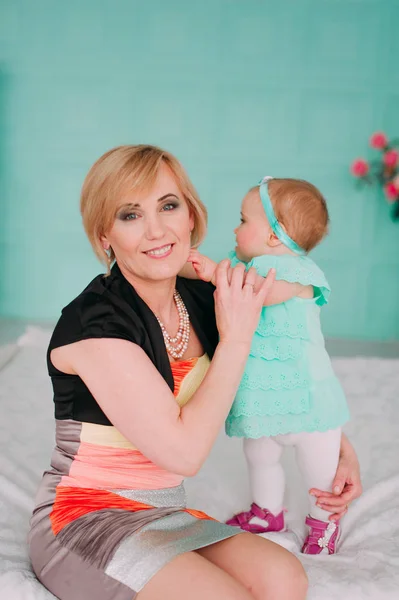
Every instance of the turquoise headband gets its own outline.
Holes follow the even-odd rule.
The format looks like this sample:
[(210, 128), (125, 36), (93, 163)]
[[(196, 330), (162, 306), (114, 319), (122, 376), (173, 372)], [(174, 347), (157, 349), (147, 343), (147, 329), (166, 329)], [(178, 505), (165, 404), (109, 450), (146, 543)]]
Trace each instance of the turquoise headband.
[(307, 254), (284, 230), (281, 226), (276, 217), (273, 208), (268, 191), (268, 187), (267, 182), (274, 178), (270, 176), (266, 176), (259, 182), (260, 196), (264, 210), (272, 230), (277, 237), (284, 245), (297, 254), (302, 255)]

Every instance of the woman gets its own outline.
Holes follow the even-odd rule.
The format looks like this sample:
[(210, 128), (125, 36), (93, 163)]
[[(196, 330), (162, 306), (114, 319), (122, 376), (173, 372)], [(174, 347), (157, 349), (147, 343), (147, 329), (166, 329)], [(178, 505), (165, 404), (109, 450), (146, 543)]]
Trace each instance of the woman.
[[(44, 474), (31, 522), (30, 555), (34, 571), (45, 586), (62, 600), (119, 600), (186, 599), (208, 598), (301, 600), (306, 597), (307, 579), (297, 558), (276, 544), (217, 522), (201, 512), (187, 509), (182, 480), (197, 473), (207, 456), (226, 417), (241, 378), (260, 311), (274, 277), (271, 273), (258, 293), (254, 291), (255, 272), (237, 268), (229, 273), (226, 262), (218, 268), (216, 293), (210, 284), (176, 277), (187, 259), (190, 247), (200, 244), (206, 230), (206, 211), (179, 162), (172, 155), (152, 146), (124, 146), (109, 151), (94, 164), (82, 186), (81, 209), (85, 229), (96, 253), (108, 265), (108, 276), (99, 276), (62, 312), (48, 349), (48, 366), (55, 392), (56, 444), (49, 471)], [(359, 492), (358, 471), (350, 443), (344, 442), (342, 469), (349, 469), (344, 482), (356, 481), (335, 510), (339, 512)]]

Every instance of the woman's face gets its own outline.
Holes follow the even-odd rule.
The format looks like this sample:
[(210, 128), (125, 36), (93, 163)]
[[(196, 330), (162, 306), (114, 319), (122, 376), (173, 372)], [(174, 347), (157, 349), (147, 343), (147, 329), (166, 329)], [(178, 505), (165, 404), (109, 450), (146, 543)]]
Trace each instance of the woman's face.
[(153, 188), (148, 192), (142, 193), (136, 192), (128, 194), (118, 203), (115, 220), (111, 230), (101, 239), (105, 248), (112, 248), (119, 266), (123, 272), (128, 273), (136, 279), (158, 281), (175, 277), (186, 262), (190, 248), (190, 237), (194, 224), (194, 219), (169, 167), (164, 162), (160, 168)]

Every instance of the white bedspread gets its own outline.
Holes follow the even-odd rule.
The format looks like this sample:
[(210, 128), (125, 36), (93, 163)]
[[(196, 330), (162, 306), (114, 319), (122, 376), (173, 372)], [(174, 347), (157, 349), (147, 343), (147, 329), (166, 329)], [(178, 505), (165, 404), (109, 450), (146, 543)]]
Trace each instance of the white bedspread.
[[(346, 431), (356, 446), (362, 466), (365, 493), (351, 508), (343, 523), (343, 532), (339, 555), (333, 556), (300, 557), (308, 573), (310, 582), (309, 600), (399, 600), (399, 360), (360, 358), (334, 360), (334, 365), (348, 395), (353, 418)], [(52, 394), (45, 364), (45, 350), (49, 333), (32, 328), (20, 341), (18, 352), (0, 370), (0, 404), (1, 408), (0, 437), (0, 600), (38, 600), (54, 598), (36, 579), (30, 568), (26, 546), (29, 516), (33, 506), (35, 493), (42, 471), (47, 468), (54, 440)], [(244, 462), (238, 440), (231, 440), (221, 435), (200, 474), (187, 482), (190, 506), (199, 508), (220, 519), (225, 519), (238, 509), (246, 508), (249, 500)], [(304, 533), (303, 520), (306, 510), (306, 496), (291, 455), (285, 458), (290, 481), (287, 497), (290, 532), (268, 536), (297, 553)]]

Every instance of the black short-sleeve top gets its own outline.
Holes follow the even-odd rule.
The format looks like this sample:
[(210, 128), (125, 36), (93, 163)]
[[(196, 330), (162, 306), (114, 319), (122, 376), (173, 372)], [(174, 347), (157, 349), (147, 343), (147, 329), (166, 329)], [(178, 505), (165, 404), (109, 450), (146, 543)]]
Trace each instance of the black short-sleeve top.
[[(47, 353), (47, 363), (54, 390), (55, 418), (61, 420), (70, 419), (104, 425), (112, 425), (80, 377), (63, 373), (55, 368), (50, 359), (50, 353), (55, 348), (90, 338), (118, 338), (130, 341), (140, 346), (148, 356), (173, 392), (174, 386), (172, 373), (161, 330), (154, 314), (123, 275), (116, 263), (112, 268), (110, 276), (99, 275), (84, 289), (82, 293), (62, 310), (62, 314), (54, 330)], [(211, 359), (218, 342), (218, 334), (215, 317), (213, 292), (214, 288), (212, 284), (178, 277), (176, 285), (189, 314), (191, 326), (195, 331), (206, 353)]]

